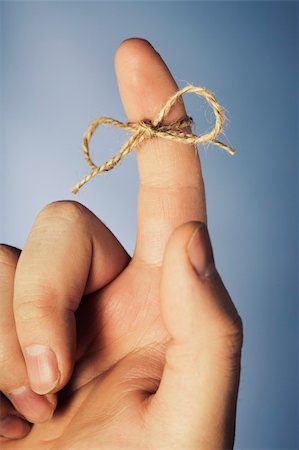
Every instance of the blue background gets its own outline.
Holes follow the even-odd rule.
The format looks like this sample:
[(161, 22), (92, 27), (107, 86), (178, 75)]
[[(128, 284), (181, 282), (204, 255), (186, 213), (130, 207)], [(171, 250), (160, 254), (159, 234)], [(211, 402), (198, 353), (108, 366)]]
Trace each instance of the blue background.
[[(70, 187), (89, 171), (80, 154), (82, 136), (91, 120), (97, 116), (106, 115), (125, 120), (118, 92), (114, 70), (114, 54), (122, 39), (136, 36), (148, 39), (164, 58), (180, 87), (188, 82), (208, 87), (226, 108), (228, 120), (224, 137), (239, 151), (233, 158), (215, 148), (200, 148), (207, 195), (210, 231), (218, 267), (244, 321), (245, 333), (242, 377), (239, 396), (236, 449), (297, 449), (298, 398), (297, 297), (297, 278), (298, 274), (297, 243), (298, 218), (297, 163), (298, 137), (297, 133), (298, 65), (298, 4), (291, 2), (182, 2), (11, 2), (1, 3), (1, 154), (0, 168), (1, 220), (0, 241), (22, 247), (34, 217), (45, 204), (56, 199), (74, 198), (69, 192)], [(131, 253), (134, 245), (138, 180), (135, 158), (132, 153), (113, 171), (98, 177), (82, 190), (76, 199), (88, 206), (110, 227)], [(93, 158), (99, 163), (117, 151), (127, 135), (105, 126), (93, 139)], [(185, 100), (189, 113), (197, 123), (197, 131), (204, 130), (212, 118), (207, 106), (187, 95)]]

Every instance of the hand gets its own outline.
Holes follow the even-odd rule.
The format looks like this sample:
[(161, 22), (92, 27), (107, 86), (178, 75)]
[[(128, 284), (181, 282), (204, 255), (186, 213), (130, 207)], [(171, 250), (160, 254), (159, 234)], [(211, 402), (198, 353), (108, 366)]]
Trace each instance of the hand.
[[(162, 449), (169, 450), (225, 449), (233, 447), (236, 403), (239, 381), (242, 329), (241, 320), (215, 267), (206, 222), (205, 198), (199, 158), (193, 146), (158, 139), (143, 143), (137, 154), (140, 177), (137, 239), (132, 259), (105, 225), (83, 206), (75, 202), (56, 202), (46, 207), (37, 218), (22, 252), (2, 245), (0, 279), (0, 388), (3, 393), (0, 428), (2, 449), (74, 450), (91, 449)], [(117, 50), (115, 64), (119, 87), (124, 107), (130, 121), (153, 118), (177, 87), (166, 65), (148, 42), (140, 39), (130, 39), (123, 42)], [(179, 101), (166, 120), (173, 121), (185, 116), (184, 104)]]

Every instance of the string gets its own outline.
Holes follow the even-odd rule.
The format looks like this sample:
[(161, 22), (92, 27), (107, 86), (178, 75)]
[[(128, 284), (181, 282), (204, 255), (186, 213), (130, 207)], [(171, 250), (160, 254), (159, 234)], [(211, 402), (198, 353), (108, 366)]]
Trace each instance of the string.
[[(196, 145), (209, 142), (221, 148), (232, 155), (237, 151), (216, 138), (223, 130), (225, 118), (223, 110), (212, 93), (205, 88), (193, 86), (189, 84), (170, 97), (153, 121), (143, 120), (134, 123), (130, 122), (126, 123), (107, 117), (96, 118), (90, 125), (83, 138), (82, 146), (84, 158), (92, 170), (89, 174), (76, 184), (71, 190), (75, 194), (88, 182), (94, 177), (102, 172), (111, 170), (129, 153), (147, 139), (157, 138), (162, 138), (177, 142)], [(173, 106), (181, 96), (186, 93), (193, 93), (206, 99), (214, 112), (215, 120), (214, 128), (210, 131), (204, 134), (198, 135), (185, 131), (193, 122), (192, 117), (188, 117), (163, 126), (163, 121)], [(98, 127), (105, 124), (112, 125), (125, 130), (132, 132), (131, 136), (116, 155), (99, 166), (94, 163), (90, 157), (89, 146), (91, 138)]]

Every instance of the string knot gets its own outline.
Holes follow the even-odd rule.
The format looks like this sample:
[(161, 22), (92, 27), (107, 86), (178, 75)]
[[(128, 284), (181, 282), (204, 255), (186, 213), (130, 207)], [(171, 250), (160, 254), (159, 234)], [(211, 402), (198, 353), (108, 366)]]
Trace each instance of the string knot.
[[(132, 124), (132, 122), (124, 123), (108, 117), (101, 117), (96, 119), (92, 122), (84, 136), (82, 145), (84, 157), (87, 163), (93, 170), (72, 188), (72, 192), (76, 194), (82, 186), (88, 182), (91, 178), (104, 171), (108, 171), (114, 168), (124, 156), (140, 145), (145, 140), (157, 137), (187, 144), (198, 145), (196, 144), (211, 142), (231, 154), (235, 154), (235, 149), (227, 145), (216, 139), (223, 129), (225, 116), (222, 109), (211, 92), (204, 88), (198, 87), (192, 85), (188, 85), (170, 97), (155, 119), (152, 121), (145, 119)], [(214, 112), (215, 120), (214, 128), (205, 134), (201, 135), (193, 134), (190, 129), (193, 119), (188, 116), (171, 123), (163, 124), (165, 118), (175, 103), (183, 94), (192, 92), (206, 99)], [(100, 166), (96, 166), (91, 159), (89, 152), (89, 143), (93, 134), (99, 125), (109, 124), (128, 131), (132, 132), (132, 135), (117, 154)]]
[(155, 126), (151, 121), (147, 120), (144, 120), (137, 122), (136, 130), (137, 129), (141, 131), (145, 134), (147, 138), (152, 138), (155, 136), (156, 136), (158, 130), (158, 126)]

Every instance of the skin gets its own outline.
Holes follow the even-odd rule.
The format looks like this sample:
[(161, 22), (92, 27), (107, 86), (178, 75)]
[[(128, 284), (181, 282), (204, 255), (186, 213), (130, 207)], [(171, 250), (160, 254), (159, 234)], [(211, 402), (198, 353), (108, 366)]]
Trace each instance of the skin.
[[(46, 450), (83, 449), (226, 449), (233, 448), (242, 341), (242, 322), (216, 269), (207, 227), (204, 188), (199, 157), (193, 146), (157, 139), (143, 143), (136, 153), (140, 177), (137, 236), (134, 254), (130, 257), (111, 231), (91, 212), (79, 203), (62, 201), (49, 204), (38, 214), (22, 252), (2, 244), (0, 254), (0, 388), (2, 392), (0, 422), (1, 448), (5, 450), (32, 449)], [(120, 94), (129, 121), (154, 118), (170, 95), (178, 89), (164, 61), (147, 41), (135, 38), (122, 41), (115, 55), (115, 66)], [(51, 349), (50, 355), (51, 371), (40, 373), (36, 358), (41, 345)], [(186, 115), (183, 102), (178, 102), (166, 118), (170, 122)], [(32, 345), (36, 347), (28, 356), (25, 349)]]

